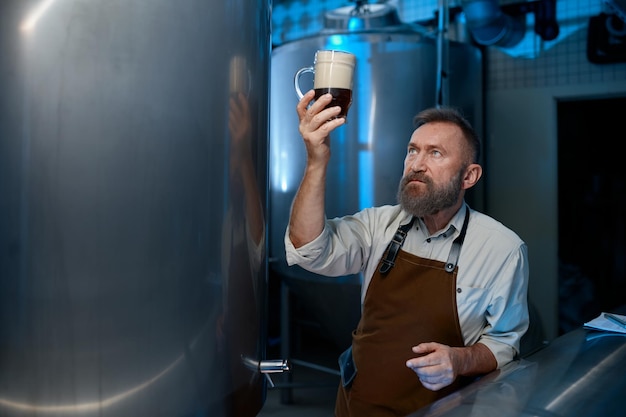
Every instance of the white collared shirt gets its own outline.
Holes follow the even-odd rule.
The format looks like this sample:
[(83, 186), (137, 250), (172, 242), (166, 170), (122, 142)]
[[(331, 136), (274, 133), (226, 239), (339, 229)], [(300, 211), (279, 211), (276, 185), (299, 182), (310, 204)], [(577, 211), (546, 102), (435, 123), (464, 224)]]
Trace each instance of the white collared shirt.
[[(481, 342), (490, 348), (497, 360), (499, 367), (511, 361), (519, 351), (520, 340), (529, 326), (527, 296), (529, 272), (527, 247), (520, 237), (501, 223), (483, 213), (470, 209), (470, 216), (467, 232), (458, 263), (457, 290), (457, 305), (460, 323), (466, 346)], [(362, 302), (370, 281), (387, 246), (400, 225), (408, 223), (411, 217), (397, 205), (388, 205), (363, 210), (353, 215), (327, 220), (323, 232), (313, 241), (297, 249), (293, 245), (289, 238), (289, 229), (285, 235), (286, 258), (289, 265), (296, 264), (309, 271), (328, 276), (341, 276), (361, 273), (363, 281), (361, 296)], [(464, 204), (448, 224), (440, 231), (430, 234), (422, 220), (418, 219), (408, 233), (402, 249), (414, 255), (443, 262), (447, 260), (453, 240), (459, 235), (468, 206)]]

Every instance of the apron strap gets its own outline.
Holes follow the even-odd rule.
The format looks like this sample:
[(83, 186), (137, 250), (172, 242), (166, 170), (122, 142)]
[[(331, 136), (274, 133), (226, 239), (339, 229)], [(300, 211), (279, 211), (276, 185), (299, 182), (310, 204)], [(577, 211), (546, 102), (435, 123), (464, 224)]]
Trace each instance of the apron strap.
[(469, 208), (466, 208), (466, 212), (464, 222), (460, 233), (458, 237), (453, 241), (452, 245), (447, 261), (445, 265), (445, 270), (450, 273), (453, 272), (458, 262), (462, 245), (466, 234), (469, 218)]
[[(397, 230), (393, 238), (387, 247), (385, 255), (381, 261), (379, 271), (382, 275), (388, 273), (394, 265), (398, 252), (404, 243), (408, 232), (411, 228), (416, 218), (412, 217), (409, 223), (400, 226)], [(445, 267), (446, 272), (453, 272), (458, 262), (462, 245), (465, 237), (469, 220), (469, 208), (467, 208), (463, 225), (459, 235), (453, 242), (451, 248)]]
[(385, 274), (389, 272), (394, 265), (398, 252), (402, 246), (408, 232), (411, 228), (415, 220), (415, 217), (412, 217), (409, 223), (399, 226), (393, 238), (386, 249), (386, 253), (383, 259), (382, 259), (379, 271), (381, 274)]

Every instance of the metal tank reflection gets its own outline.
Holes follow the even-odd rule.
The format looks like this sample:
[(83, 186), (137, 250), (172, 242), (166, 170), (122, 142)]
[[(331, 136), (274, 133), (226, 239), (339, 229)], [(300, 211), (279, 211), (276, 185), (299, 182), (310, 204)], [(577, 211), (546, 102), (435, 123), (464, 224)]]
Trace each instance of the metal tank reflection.
[(258, 369), (265, 352), (267, 258), (266, 253), (268, 90), (270, 59), (270, 7), (268, 1), (170, 0), (3, 0), (0, 4), (0, 294), (0, 416), (94, 416), (107, 417), (166, 416), (256, 416), (265, 399), (265, 379)]
[[(396, 204), (397, 185), (401, 175), (407, 144), (413, 130), (413, 117), (422, 109), (440, 104), (438, 100), (439, 89), (438, 40), (422, 26), (401, 23), (394, 8), (387, 4), (373, 4), (363, 8), (350, 6), (327, 12), (325, 16), (325, 29), (319, 34), (275, 47), (272, 52), (270, 134), (270, 274), (280, 277), (319, 321), (325, 334), (329, 335), (341, 349), (347, 347), (360, 313), (360, 276), (331, 278), (318, 276), (286, 264), (283, 239), (291, 205), (305, 166), (305, 150), (298, 131), (298, 123), (295, 107), (298, 100), (294, 88), (294, 75), (299, 68), (311, 66), (315, 52), (320, 49), (346, 50), (357, 55), (353, 99), (346, 124), (331, 134), (332, 156), (329, 167), (326, 195), (326, 209), (328, 217), (350, 214), (362, 208), (385, 204)], [(449, 98), (447, 103), (461, 108), (480, 133), (482, 126), (482, 67), (480, 50), (471, 44), (449, 40), (447, 51), (448, 65), (446, 79)], [(306, 91), (304, 76), (301, 87)]]

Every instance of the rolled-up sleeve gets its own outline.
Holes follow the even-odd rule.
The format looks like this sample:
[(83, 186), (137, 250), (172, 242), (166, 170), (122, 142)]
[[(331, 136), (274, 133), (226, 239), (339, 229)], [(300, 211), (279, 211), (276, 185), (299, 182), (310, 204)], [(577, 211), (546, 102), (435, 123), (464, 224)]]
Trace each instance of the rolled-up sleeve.
[(307, 270), (329, 276), (338, 276), (356, 274), (363, 272), (368, 276), (372, 274), (372, 266), (377, 263), (386, 245), (392, 237), (401, 219), (406, 217), (398, 216), (401, 208), (393, 206), (365, 209), (355, 214), (338, 218), (326, 219), (323, 231), (316, 239), (296, 249), (289, 237), (289, 227), (285, 233), (284, 242), (286, 250), (286, 258), (289, 265), (298, 265)]
[(324, 250), (330, 237), (325, 226), (321, 234), (316, 239), (296, 249), (289, 236), (289, 228), (287, 228), (284, 239), (284, 241), (286, 252), (286, 258), (288, 265), (299, 265), (303, 267), (314, 265), (316, 261), (320, 256)]
[(367, 227), (357, 216), (346, 216), (340, 220), (336, 219), (326, 220), (322, 233), (314, 240), (296, 249), (289, 237), (289, 227), (286, 231), (285, 238), (286, 258), (288, 265), (296, 264), (306, 270), (329, 276), (340, 276), (360, 273), (363, 267), (364, 253), (368, 251), (371, 240), (367, 238)]

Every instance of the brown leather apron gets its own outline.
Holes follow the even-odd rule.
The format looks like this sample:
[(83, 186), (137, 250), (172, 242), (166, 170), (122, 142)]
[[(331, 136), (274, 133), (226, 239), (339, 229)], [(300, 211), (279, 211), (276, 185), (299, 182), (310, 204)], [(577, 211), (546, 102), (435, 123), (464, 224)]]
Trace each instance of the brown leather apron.
[(423, 387), (414, 371), (404, 365), (407, 360), (416, 356), (410, 348), (424, 342), (436, 342), (456, 347), (465, 346), (458, 319), (456, 300), (456, 278), (458, 269), (456, 265), (468, 219), (467, 214), (458, 244), (454, 244), (451, 253), (453, 261), (443, 262), (426, 259), (405, 252), (396, 247), (389, 272), (381, 272), (389, 258), (388, 253), (394, 250), (391, 243), (371, 280), (364, 300), (363, 313), (357, 328), (353, 333), (352, 356), (357, 373), (348, 389), (341, 384), (338, 391), (335, 413), (337, 417), (360, 417), (405, 416), (430, 403), (456, 390), (466, 383), (465, 379), (459, 378), (451, 385), (439, 391), (432, 391)]

